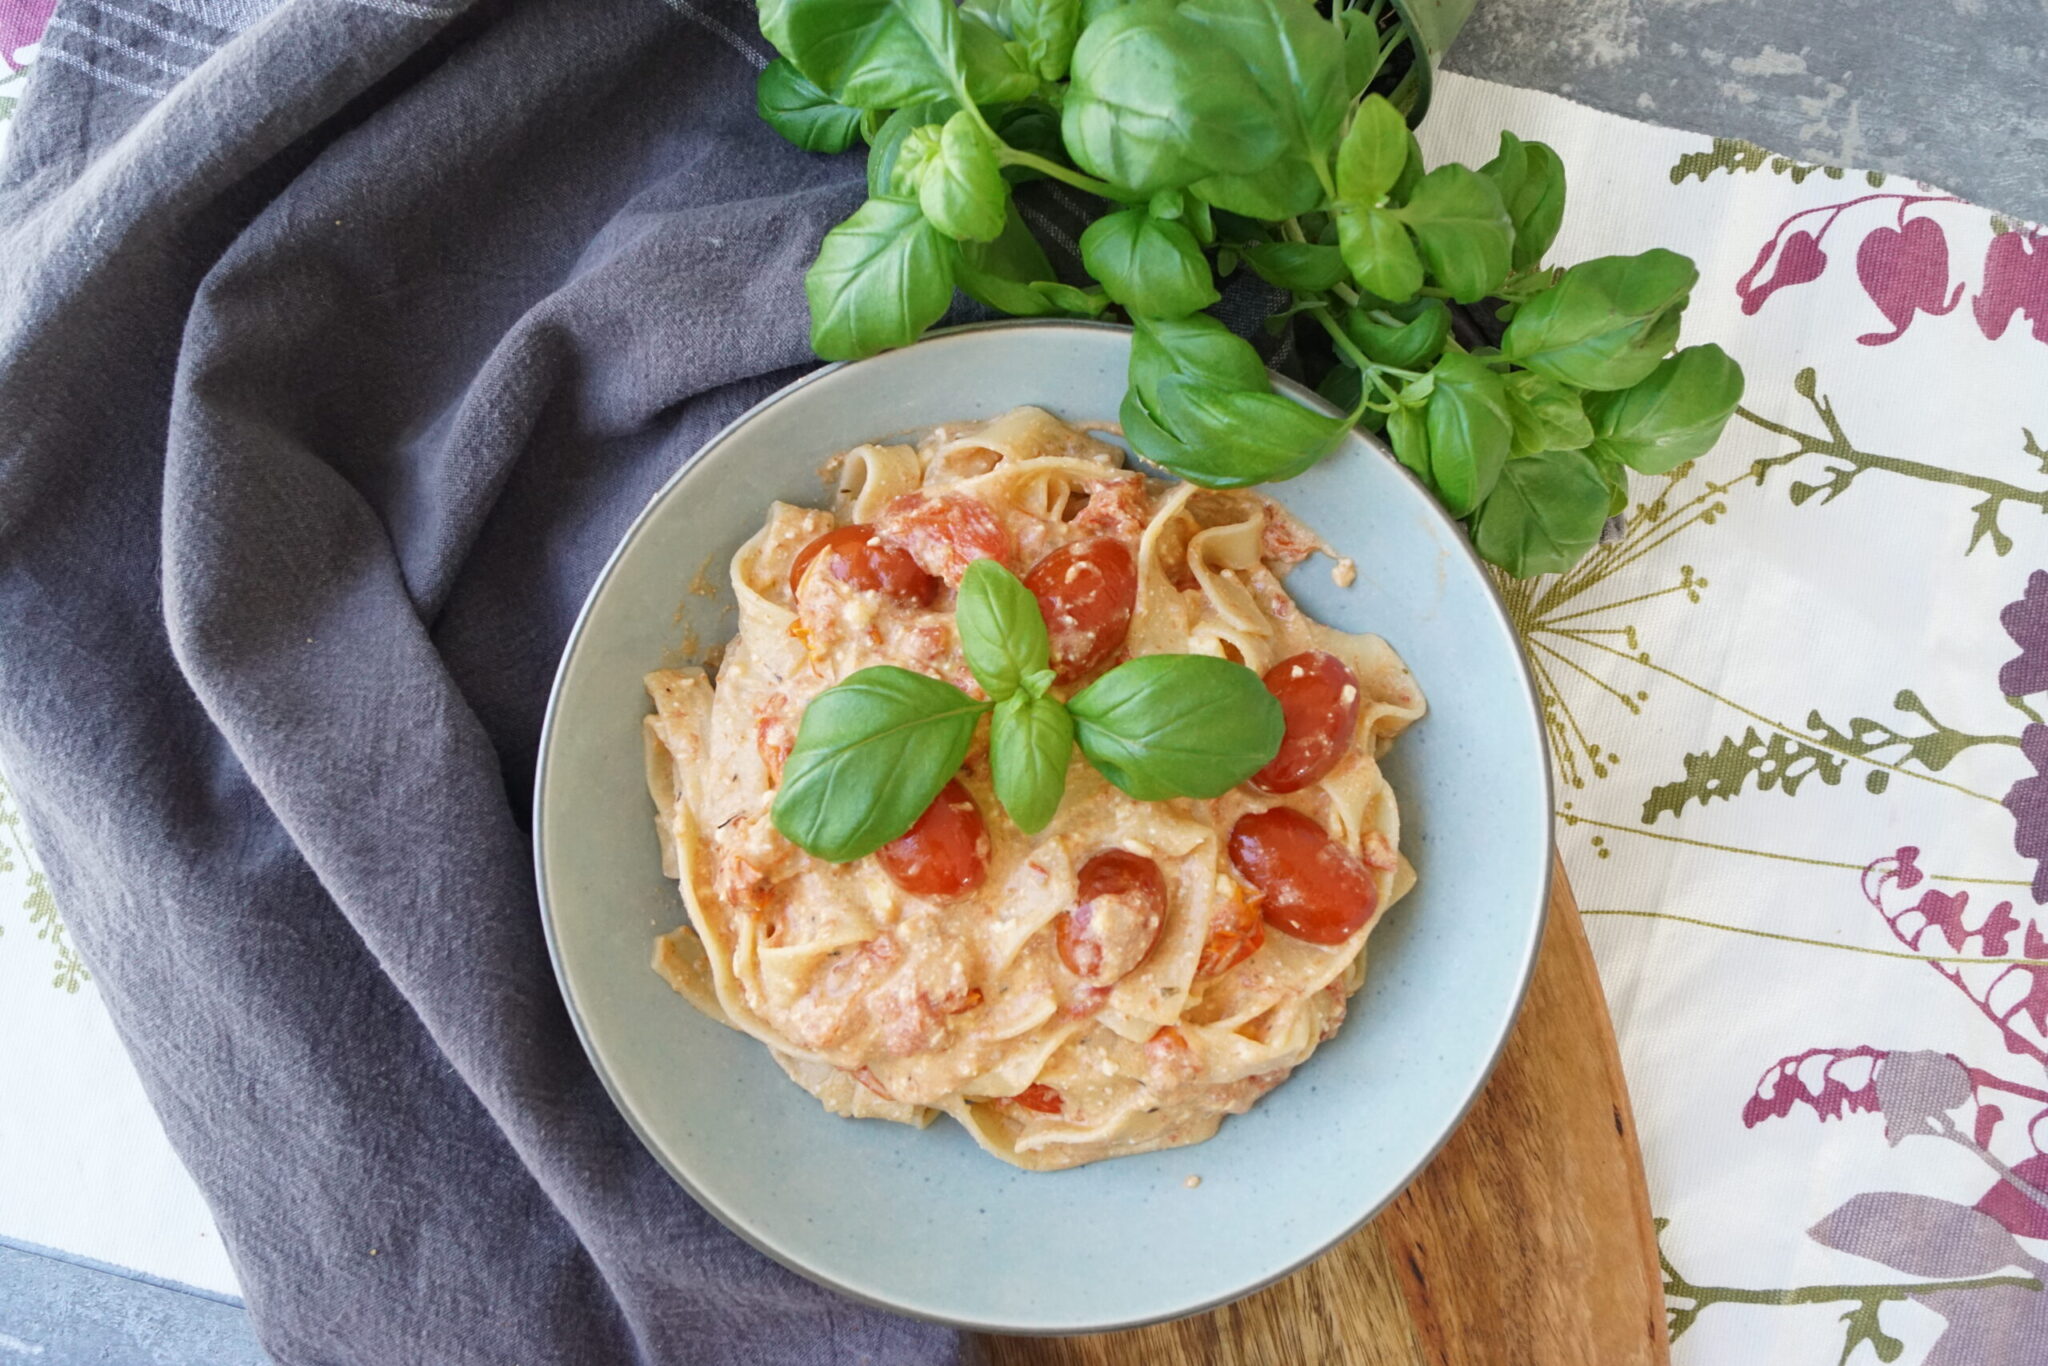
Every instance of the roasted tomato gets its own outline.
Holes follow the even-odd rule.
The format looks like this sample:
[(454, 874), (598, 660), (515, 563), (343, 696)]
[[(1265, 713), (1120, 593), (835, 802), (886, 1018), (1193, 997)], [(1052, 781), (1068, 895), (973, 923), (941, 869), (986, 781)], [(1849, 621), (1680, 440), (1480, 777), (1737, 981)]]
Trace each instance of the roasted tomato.
[(1105, 665), (1123, 646), (1136, 604), (1138, 581), (1134, 558), (1124, 543), (1108, 536), (1070, 543), (1048, 554), (1030, 569), (1022, 580), (1035, 596), (1049, 632), (1052, 665), (1060, 682), (1076, 682)]
[(1208, 931), (1197, 966), (1196, 975), (1202, 978), (1219, 976), (1254, 954), (1262, 946), (1265, 936), (1264, 924), (1255, 902), (1233, 883), (1228, 895), (1219, 900), (1212, 910)]
[(1060, 1115), (1063, 1110), (1063, 1099), (1057, 1091), (1042, 1083), (1033, 1083), (1021, 1092), (1006, 1099), (1011, 1103), (1034, 1112), (1051, 1115)]
[(1092, 856), (1080, 870), (1075, 907), (1061, 914), (1056, 923), (1056, 946), (1061, 961), (1078, 977), (1094, 986), (1118, 981), (1142, 962), (1157, 940), (1165, 918), (1167, 894), (1163, 876), (1155, 861), (1121, 849), (1111, 849)]
[(985, 878), (989, 842), (982, 817), (966, 788), (957, 779), (949, 782), (906, 833), (882, 847), (876, 854), (888, 876), (903, 889), (921, 895), (941, 897), (960, 894), (978, 887)]
[(988, 558), (1007, 563), (1013, 549), (1010, 535), (988, 504), (970, 495), (909, 493), (890, 502), (876, 524), (886, 538), (904, 547), (924, 571), (956, 586), (973, 560)]
[(1315, 651), (1294, 655), (1275, 664), (1262, 676), (1265, 686), (1281, 704), (1286, 729), (1278, 753), (1251, 781), (1256, 786), (1273, 793), (1289, 793), (1305, 788), (1328, 774), (1350, 749), (1357, 726), (1361, 695), (1357, 678), (1350, 668), (1334, 655)]
[(1320, 824), (1300, 812), (1282, 807), (1245, 815), (1236, 822), (1229, 840), (1229, 855), (1240, 876), (1260, 893), (1261, 913), (1266, 921), (1290, 936), (1313, 944), (1332, 945), (1342, 942), (1367, 924), (1377, 907), (1377, 889), (1367, 868), (1357, 857), (1331, 839)]
[(855, 589), (879, 592), (895, 600), (917, 606), (928, 605), (936, 595), (939, 585), (904, 548), (881, 538), (872, 526), (854, 525), (829, 530), (806, 546), (793, 561), (789, 580), (792, 599), (796, 598), (800, 585), (814, 561), (822, 564), (832, 575)]

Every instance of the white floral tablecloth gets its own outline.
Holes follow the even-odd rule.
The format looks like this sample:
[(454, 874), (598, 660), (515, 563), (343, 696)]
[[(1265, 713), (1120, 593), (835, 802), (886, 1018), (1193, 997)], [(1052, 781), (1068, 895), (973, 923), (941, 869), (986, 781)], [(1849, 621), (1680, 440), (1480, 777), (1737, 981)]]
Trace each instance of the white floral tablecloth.
[[(2048, 1360), (2048, 757), (2048, 547), (2048, 332), (2048, 236), (1914, 183), (1791, 163), (1749, 147), (1632, 123), (1542, 95), (1446, 75), (1422, 139), (1431, 156), (1485, 161), (1500, 127), (1554, 144), (1571, 174), (1571, 208), (1553, 260), (1676, 247), (1701, 264), (1685, 339), (1721, 343), (1749, 373), (1744, 409), (1711, 455), (1637, 487), (1624, 534), (1567, 575), (1506, 589), (1542, 690), (1560, 791), (1557, 833), (1613, 1005), (1661, 1229), (1677, 1361), (1692, 1366), (1830, 1366), (1871, 1361), (1922, 1366), (1999, 1366)], [(219, 1292), (234, 1280), (200, 1199), (165, 1142), (74, 951), (11, 799), (0, 785), (0, 1173), (0, 1238), (60, 1249)], [(50, 0), (0, 0), (0, 119), (20, 90)]]

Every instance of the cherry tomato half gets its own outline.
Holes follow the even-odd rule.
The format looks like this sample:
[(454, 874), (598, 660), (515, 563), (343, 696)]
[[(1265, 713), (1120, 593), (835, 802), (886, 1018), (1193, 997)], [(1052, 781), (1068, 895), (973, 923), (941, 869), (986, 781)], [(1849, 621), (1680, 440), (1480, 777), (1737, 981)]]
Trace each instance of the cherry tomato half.
[(1241, 877), (1261, 894), (1261, 911), (1265, 920), (1281, 931), (1306, 942), (1327, 945), (1339, 944), (1364, 926), (1377, 908), (1377, 888), (1361, 860), (1329, 838), (1321, 825), (1301, 812), (1282, 807), (1245, 815), (1236, 822), (1229, 840), (1230, 859)]
[(1138, 584), (1135, 560), (1123, 542), (1106, 536), (1070, 543), (1043, 557), (1022, 579), (1037, 599), (1050, 636), (1052, 666), (1060, 682), (1075, 682), (1100, 668), (1123, 646), (1134, 611)]
[(1010, 534), (987, 503), (970, 495), (909, 493), (895, 499), (886, 506), (877, 524), (886, 537), (904, 547), (923, 570), (957, 586), (970, 563), (987, 557), (1005, 563), (1013, 550)]
[(855, 589), (880, 592), (897, 601), (920, 606), (929, 604), (938, 591), (938, 581), (924, 571), (905, 549), (880, 538), (872, 526), (852, 525), (827, 531), (804, 548), (793, 561), (789, 581), (793, 600), (812, 562), (819, 559), (832, 575)]
[(1155, 861), (1121, 849), (1111, 849), (1094, 855), (1084, 864), (1079, 875), (1076, 906), (1060, 915), (1056, 923), (1056, 947), (1063, 964), (1082, 980), (1097, 985), (1116, 982), (1139, 965), (1150, 952), (1159, 935), (1165, 916), (1167, 896), (1163, 875)]
[(888, 876), (906, 891), (927, 896), (952, 896), (974, 889), (985, 879), (989, 843), (982, 817), (965, 787), (957, 779), (949, 782), (906, 833), (882, 847), (876, 854)]
[(1196, 970), (1197, 978), (1218, 977), (1254, 954), (1263, 945), (1265, 936), (1264, 924), (1256, 903), (1237, 889), (1234, 883), (1230, 894), (1217, 902), (1211, 913), (1210, 923)]
[(1006, 1098), (1009, 1102), (1038, 1113), (1057, 1115), (1063, 1112), (1063, 1099), (1057, 1091), (1042, 1083), (1034, 1083), (1014, 1096)]
[(1250, 780), (1256, 786), (1269, 792), (1286, 793), (1301, 790), (1328, 774), (1350, 749), (1356, 729), (1361, 696), (1356, 674), (1335, 655), (1312, 650), (1281, 660), (1264, 674), (1263, 683), (1280, 703), (1286, 729), (1277, 755)]

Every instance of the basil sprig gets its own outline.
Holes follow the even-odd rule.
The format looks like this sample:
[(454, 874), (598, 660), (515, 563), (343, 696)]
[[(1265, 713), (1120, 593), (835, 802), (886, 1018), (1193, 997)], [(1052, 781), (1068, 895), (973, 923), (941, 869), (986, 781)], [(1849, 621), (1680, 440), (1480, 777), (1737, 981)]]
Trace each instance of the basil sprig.
[(960, 767), (982, 714), (991, 715), (990, 761), (996, 797), (1018, 828), (1036, 834), (1058, 813), (1074, 746), (1113, 784), (1138, 800), (1216, 796), (1248, 778), (1273, 759), (1285, 731), (1280, 705), (1253, 671), (1229, 660), (1197, 655), (1150, 655), (1112, 669), (1065, 704), (1053, 696), (1048, 632), (1036, 599), (1020, 580), (992, 559), (971, 563), (961, 584), (955, 622), (970, 671), (989, 699), (980, 701), (948, 683), (893, 666), (863, 668), (807, 705), (771, 814), (776, 828), (805, 850), (834, 863), (862, 857), (906, 832)]
[[(1658, 473), (1711, 448), (1733, 410), (1741, 373), (1724, 355), (1674, 350), (1696, 272), (1688, 259), (1659, 249), (1556, 269), (1543, 264), (1564, 219), (1566, 173), (1552, 148), (1505, 133), (1485, 164), (1426, 166), (1408, 120), (1418, 82), (1418, 45), (1383, 0), (969, 0), (760, 0), (761, 29), (782, 55), (760, 75), (758, 109), (771, 126), (805, 150), (827, 152), (867, 140), (869, 201), (825, 237), (806, 279), (815, 351), (844, 360), (913, 341), (945, 313), (955, 290), (1009, 315), (1098, 317), (1116, 308), (1138, 327), (1121, 419), (1131, 448), (1184, 479), (1217, 488), (1292, 478), (1329, 453), (1356, 421), (1377, 432), (1471, 533), (1482, 556), (1516, 576), (1566, 567), (1597, 540), (1599, 522), (1626, 505), (1628, 473)], [(1205, 314), (1240, 265), (1289, 295), (1267, 327), (1294, 333), (1291, 350), (1311, 384), (1350, 415), (1327, 417), (1275, 392), (1258, 354)], [(1060, 278), (1015, 201), (1018, 187), (1042, 178), (1065, 182), (1102, 205), (1077, 240), (1082, 281)]]

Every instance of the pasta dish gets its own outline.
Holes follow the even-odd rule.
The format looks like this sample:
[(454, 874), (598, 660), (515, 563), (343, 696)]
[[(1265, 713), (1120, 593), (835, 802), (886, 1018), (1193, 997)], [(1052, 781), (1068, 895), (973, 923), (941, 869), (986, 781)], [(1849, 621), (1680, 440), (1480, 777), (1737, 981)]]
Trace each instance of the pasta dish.
[[(712, 668), (665, 669), (648, 675), (647, 772), (666, 874), (677, 880), (688, 919), (655, 942), (654, 968), (705, 1014), (761, 1040), (788, 1075), (837, 1115), (925, 1125), (944, 1112), (998, 1158), (1037, 1171), (1203, 1141), (1281, 1082), (1337, 1030), (1364, 975), (1366, 938), (1415, 877), (1400, 853), (1398, 808), (1378, 760), (1425, 706), (1415, 681), (1385, 641), (1323, 627), (1294, 604), (1281, 576), (1325, 546), (1269, 498), (1157, 480), (1126, 468), (1120, 448), (1030, 407), (982, 423), (940, 426), (914, 445), (863, 445), (838, 458), (832, 510), (778, 504), (730, 562), (738, 629)], [(786, 838), (771, 815), (809, 703), (859, 670), (886, 663), (986, 697), (963, 653), (955, 602), (970, 564), (989, 558), (1012, 570), (1037, 599), (1050, 643), (1051, 696), (1063, 701), (1120, 662), (1164, 653), (1232, 659), (1260, 675), (1286, 722), (1277, 752), (1253, 777), (1216, 796), (1137, 800), (1074, 752), (1050, 821), (1030, 835), (1007, 817), (991, 786), (990, 722), (980, 721), (959, 770), (906, 832), (867, 855), (831, 863)]]

